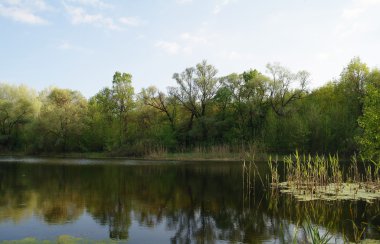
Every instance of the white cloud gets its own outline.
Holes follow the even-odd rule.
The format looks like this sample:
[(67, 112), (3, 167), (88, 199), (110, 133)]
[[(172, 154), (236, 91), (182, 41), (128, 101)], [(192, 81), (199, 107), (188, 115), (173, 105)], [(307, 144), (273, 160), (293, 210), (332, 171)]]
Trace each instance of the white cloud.
[(380, 0), (354, 0), (345, 8), (342, 11), (340, 20), (336, 27), (335, 31), (338, 38), (344, 39), (350, 36), (354, 36), (360, 33), (367, 33), (375, 30), (379, 28), (379, 21), (372, 21), (376, 19), (380, 10)]
[(192, 54), (195, 49), (210, 45), (211, 41), (210, 40), (213, 36), (214, 35), (206, 34), (204, 33), (202, 29), (194, 34), (189, 32), (185, 32), (181, 34), (177, 37), (175, 42), (160, 41), (155, 44), (155, 46), (160, 48), (171, 54), (183, 54), (188, 55)]
[(6, 17), (18, 22), (37, 25), (46, 24), (49, 22), (47, 21), (41, 17), (35, 14), (31, 11), (29, 9), (25, 9), (17, 7), (6, 7), (2, 5), (0, 5), (0, 16)]
[(230, 51), (228, 52), (222, 52), (221, 57), (227, 60), (232, 61), (249, 61), (253, 60), (253, 55), (245, 53), (241, 53), (236, 51)]
[(159, 41), (155, 43), (155, 47), (159, 48), (168, 53), (173, 55), (178, 54), (181, 50), (181, 46), (176, 42)]
[(79, 46), (74, 45), (67, 41), (62, 41), (57, 47), (58, 49), (63, 50), (70, 51), (74, 51), (84, 53), (90, 54), (94, 52), (93, 51), (89, 49)]
[(11, 19), (14, 21), (35, 25), (47, 24), (49, 22), (37, 14), (40, 12), (42, 12), (52, 9), (44, 0), (35, 0), (31, 1), (21, 0), (4, 0), (2, 5), (0, 2), (0, 16)]
[(353, 1), (353, 2), (349, 7), (345, 8), (342, 12), (342, 17), (346, 19), (353, 19), (357, 18), (361, 16), (365, 13), (371, 8), (375, 6), (379, 6), (380, 4), (380, 0), (355, 0), (357, 1)]
[(65, 6), (67, 12), (70, 16), (71, 18), (71, 22), (74, 24), (88, 24), (100, 27), (104, 27), (111, 30), (122, 30), (119, 26), (115, 24), (113, 19), (108, 17), (106, 17), (101, 14), (90, 14), (86, 12), (86, 10), (80, 7), (75, 7), (69, 6)]
[(224, 7), (232, 2), (234, 2), (234, 0), (217, 0), (217, 3), (214, 8), (213, 13), (214, 14), (219, 14)]
[(113, 6), (107, 3), (100, 0), (67, 0), (65, 1), (69, 2), (73, 4), (76, 4), (86, 6), (88, 6), (101, 9), (110, 8), (114, 7)]
[(41, 11), (47, 11), (53, 9), (50, 5), (49, 5), (43, 0), (35, 0), (33, 1), (29, 1), (29, 3), (31, 3), (36, 8)]
[(120, 19), (119, 17), (119, 22), (123, 24), (128, 26), (135, 27), (139, 26), (143, 24), (143, 21), (141, 20), (137, 17), (121, 17)]
[(122, 25), (133, 27), (137, 27), (145, 23), (140, 18), (131, 16), (125, 17), (115, 18), (107, 16), (102, 13), (90, 13), (91, 9), (87, 8), (88, 6), (97, 8), (101, 9), (113, 7), (113, 6), (99, 0), (64, 0), (63, 3), (67, 13), (71, 16), (71, 22), (74, 24), (88, 24), (100, 27), (104, 27), (111, 30), (123, 30)]
[(46, 0), (2, 0), (1, 2), (5, 3), (10, 6), (17, 7), (21, 7), (29, 9), (35, 11), (45, 11), (50, 10), (53, 8), (44, 1)]
[(180, 34), (180, 37), (182, 40), (190, 42), (194, 44), (206, 44), (208, 43), (208, 39), (204, 36), (200, 35), (195, 35), (188, 32), (187, 32)]
[(175, 1), (179, 4), (188, 4), (193, 2), (193, 0), (177, 0)]

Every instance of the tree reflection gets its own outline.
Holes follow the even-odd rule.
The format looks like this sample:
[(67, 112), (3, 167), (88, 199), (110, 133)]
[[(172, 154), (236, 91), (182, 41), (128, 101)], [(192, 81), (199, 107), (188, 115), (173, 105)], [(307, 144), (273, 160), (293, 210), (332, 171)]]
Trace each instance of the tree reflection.
[(132, 218), (141, 225), (153, 228), (160, 224), (166, 224), (167, 229), (175, 231), (171, 238), (172, 243), (211, 242), (218, 240), (252, 243), (272, 240), (277, 237), (285, 242), (295, 236), (291, 229), (308, 217), (316, 224), (326, 227), (331, 233), (350, 233), (351, 222), (341, 220), (351, 219), (358, 223), (364, 222), (371, 223), (366, 236), (379, 237), (379, 204), (368, 205), (364, 202), (349, 203), (345, 202), (332, 203), (320, 202), (299, 203), (290, 197), (271, 194), (258, 187), (249, 194), (253, 197), (248, 199), (243, 196), (241, 173), (239, 165), (228, 164), (210, 165), (163, 165), (151, 166), (93, 165), (75, 165), (11, 164), (6, 163), (0, 166), (0, 221), (10, 220), (20, 221), (29, 217), (33, 214), (40, 216), (48, 224), (59, 224), (76, 221), (86, 210), (100, 225), (108, 226), (110, 238), (118, 240), (128, 240)]

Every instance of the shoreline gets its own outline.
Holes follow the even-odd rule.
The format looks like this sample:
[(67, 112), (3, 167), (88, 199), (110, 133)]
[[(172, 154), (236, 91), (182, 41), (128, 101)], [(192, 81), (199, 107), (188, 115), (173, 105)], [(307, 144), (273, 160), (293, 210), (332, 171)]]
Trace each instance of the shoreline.
[[(9, 157), (18, 158), (46, 158), (69, 159), (78, 159), (101, 160), (107, 159), (114, 160), (138, 160), (145, 161), (143, 160), (156, 161), (172, 161), (205, 162), (241, 162), (245, 159), (238, 154), (219, 155), (215, 155), (215, 153), (170, 153), (160, 156), (155, 155), (153, 156), (143, 156), (139, 157), (135, 156), (122, 156), (114, 155), (106, 153), (69, 153), (61, 154), (63, 153), (53, 154), (37, 154), (15, 153), (0, 153), (0, 158), (5, 158)], [(264, 154), (260, 154), (259, 156), (255, 155), (255, 161), (267, 161), (270, 155)], [(279, 156), (277, 157), (281, 158), (284, 156)]]
[[(9, 157), (14, 158), (39, 158), (46, 159), (50, 158), (61, 159), (74, 159), (81, 160), (85, 159), (92, 160), (125, 160), (148, 161), (172, 161), (195, 162), (243, 162), (244, 160), (249, 161), (251, 160), (251, 154), (247, 153), (243, 154), (235, 153), (225, 153), (221, 154), (213, 153), (195, 153), (191, 152), (187, 153), (167, 153), (163, 155), (133, 156), (128, 156), (114, 155), (111, 153), (98, 152), (92, 153), (51, 153), (35, 154), (19, 153), (16, 152), (12, 153), (0, 153), (0, 159)], [(255, 154), (254, 161), (257, 162), (264, 162), (268, 161), (271, 155), (272, 161), (276, 156), (279, 162), (283, 160), (285, 156), (289, 156), (291, 154), (277, 154), (263, 153)], [(339, 156), (339, 161), (343, 162), (351, 160), (350, 157), (344, 156)]]

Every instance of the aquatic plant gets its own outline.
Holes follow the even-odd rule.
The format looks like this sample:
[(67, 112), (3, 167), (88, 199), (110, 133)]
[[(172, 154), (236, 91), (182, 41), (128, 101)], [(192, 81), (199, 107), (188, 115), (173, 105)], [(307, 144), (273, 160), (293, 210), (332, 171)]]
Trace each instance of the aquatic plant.
[(298, 201), (307, 201), (320, 199), (323, 200), (364, 200), (371, 203), (374, 200), (380, 198), (380, 178), (379, 174), (380, 168), (380, 163), (376, 163), (372, 161), (369, 163), (364, 163), (365, 167), (363, 174), (360, 174), (357, 157), (353, 156), (347, 172), (344, 171), (344, 168), (339, 161), (338, 155), (328, 155), (328, 157), (322, 156), (300, 155), (297, 150), (294, 154), (284, 157), (285, 174), (284, 172), (285, 182), (279, 182), (278, 166), (278, 162), (277, 158), (274, 160), (269, 156), (268, 164), (270, 172), (270, 184), (272, 188), (279, 189), (281, 193), (287, 193), (293, 195)]
[(320, 233), (318, 226), (312, 225), (310, 220), (307, 220), (303, 227), (304, 230), (306, 235), (306, 240), (307, 238), (308, 242), (315, 244), (326, 244), (331, 240), (333, 236), (327, 231), (323, 234)]

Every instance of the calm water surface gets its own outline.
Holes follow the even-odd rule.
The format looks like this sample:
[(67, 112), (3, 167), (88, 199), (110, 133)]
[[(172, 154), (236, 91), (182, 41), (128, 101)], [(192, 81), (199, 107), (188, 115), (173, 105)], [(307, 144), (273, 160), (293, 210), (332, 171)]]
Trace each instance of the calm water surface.
[[(294, 238), (296, 226), (302, 224), (308, 218), (323, 233), (327, 231), (334, 236), (333, 241), (341, 242), (343, 234), (352, 240), (355, 236), (353, 224), (365, 229), (363, 237), (375, 239), (380, 239), (380, 202), (369, 203), (363, 202), (326, 202), (322, 201), (306, 202), (298, 202), (289, 196), (274, 194), (264, 188), (258, 179), (251, 184), (256, 187), (250, 191), (243, 184), (241, 163), (211, 162), (162, 162), (111, 160), (22, 159), (4, 158), (0, 160), (0, 240), (18, 240), (28, 237), (34, 237), (41, 240), (54, 240), (61, 235), (68, 235), (93, 240), (115, 240), (131, 243), (185, 243), (192, 242), (215, 243), (261, 243), (270, 242), (285, 243)], [(259, 170), (265, 185), (266, 163), (259, 164)], [(305, 237), (301, 228), (296, 234), (301, 242)]]

